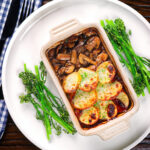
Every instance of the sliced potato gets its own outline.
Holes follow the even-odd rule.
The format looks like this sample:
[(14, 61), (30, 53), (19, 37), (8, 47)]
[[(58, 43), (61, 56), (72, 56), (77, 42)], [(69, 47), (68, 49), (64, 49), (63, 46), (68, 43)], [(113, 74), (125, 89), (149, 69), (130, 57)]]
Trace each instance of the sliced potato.
[(98, 98), (98, 100), (110, 100), (114, 98), (121, 92), (122, 88), (122, 86), (120, 82), (116, 81), (112, 83), (108, 83), (104, 84), (98, 83), (98, 85), (96, 89)]
[(124, 104), (125, 108), (128, 108), (129, 104), (129, 99), (126, 93), (124, 92), (120, 92), (118, 96), (115, 98), (118, 99)]
[(113, 101), (109, 100), (110, 101), (99, 101), (97, 105), (95, 106), (99, 107), (100, 114), (99, 115), (99, 119), (104, 120), (108, 120), (114, 118), (117, 114), (117, 108)]
[(80, 83), (81, 79), (81, 77), (79, 73), (78, 72), (74, 72), (70, 74), (64, 79), (63, 84), (64, 91), (67, 93), (74, 93), (77, 89)]
[(97, 109), (94, 107), (89, 107), (91, 108), (84, 109), (81, 114), (79, 118), (79, 120), (83, 123), (87, 125), (91, 125), (97, 122), (99, 118), (99, 113), (98, 109)]
[(97, 72), (99, 76), (99, 82), (102, 83), (102, 84), (111, 82), (114, 77), (116, 72), (114, 67), (112, 63), (110, 61), (106, 61), (104, 62), (98, 66), (97, 71)]
[(85, 68), (80, 68), (79, 71), (78, 71), (81, 76), (82, 79), (81, 80), (79, 87), (79, 89), (87, 92), (92, 90), (96, 88), (98, 83), (98, 77), (97, 73), (89, 69)]
[(92, 106), (95, 102), (96, 104), (97, 98), (96, 92), (97, 91), (93, 90), (89, 92), (85, 92), (81, 90), (77, 90), (75, 96), (72, 101), (73, 104), (75, 108), (80, 109), (80, 110), (85, 109)]

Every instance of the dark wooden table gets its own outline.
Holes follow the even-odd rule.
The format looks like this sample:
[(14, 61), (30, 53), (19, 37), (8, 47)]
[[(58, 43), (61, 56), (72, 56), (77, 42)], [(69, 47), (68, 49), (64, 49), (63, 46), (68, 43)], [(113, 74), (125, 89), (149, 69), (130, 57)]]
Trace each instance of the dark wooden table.
[[(0, 150), (34, 150), (38, 150), (38, 148), (32, 144), (29, 140), (24, 137), (24, 136), (19, 130), (14, 123), (10, 116), (9, 116), (5, 132), (1, 141), (0, 142)], [(120, 0), (130, 6), (136, 10), (141, 14), (150, 22), (150, 0)], [(150, 150), (150, 133), (144, 140), (135, 147), (134, 146), (133, 150)], [(49, 1), (50, 0), (44, 0), (43, 5)]]

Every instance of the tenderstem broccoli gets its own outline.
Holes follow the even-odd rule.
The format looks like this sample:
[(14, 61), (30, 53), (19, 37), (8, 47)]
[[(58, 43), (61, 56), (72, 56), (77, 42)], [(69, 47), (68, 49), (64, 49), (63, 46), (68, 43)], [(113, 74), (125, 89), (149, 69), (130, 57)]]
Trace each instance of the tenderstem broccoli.
[(133, 48), (129, 37), (131, 35), (131, 31), (130, 29), (128, 33), (125, 26), (125, 25), (122, 19), (118, 18), (114, 20), (115, 21), (106, 19), (107, 20), (101, 20), (101, 25), (104, 29), (114, 49), (119, 56), (120, 58), (121, 63), (123, 63), (131, 73), (131, 74), (133, 78), (132, 84), (138, 96), (143, 95), (143, 96), (145, 95), (144, 90), (147, 87), (149, 94), (150, 92), (150, 73), (148, 69), (150, 66), (150, 60), (147, 58), (138, 56), (135, 52)]
[(50, 140), (50, 136), (52, 133), (52, 129), (54, 129), (55, 130), (57, 135), (60, 135), (62, 131), (62, 127), (66, 133), (74, 134), (76, 131), (71, 121), (70, 120), (69, 115), (61, 99), (60, 99), (52, 94), (52, 93), (45, 84), (46, 80), (46, 77), (47, 73), (44, 65), (43, 62), (41, 62), (39, 67), (37, 66), (35, 66), (35, 73), (34, 73), (30, 70), (27, 67), (25, 63), (24, 66), (24, 71), (19, 73), (19, 78), (21, 78), (23, 85), (24, 83), (26, 93), (19, 96), (21, 104), (22, 103), (26, 102), (26, 103), (30, 102), (32, 104), (36, 111), (36, 118), (42, 121), (46, 129), (46, 132), (48, 140)]

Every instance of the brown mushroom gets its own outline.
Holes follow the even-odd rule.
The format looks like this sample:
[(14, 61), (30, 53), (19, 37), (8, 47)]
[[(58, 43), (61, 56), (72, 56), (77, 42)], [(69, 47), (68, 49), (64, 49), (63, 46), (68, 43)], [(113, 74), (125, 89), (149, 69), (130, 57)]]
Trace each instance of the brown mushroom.
[(91, 64), (96, 65), (97, 63), (85, 55), (84, 54), (80, 54), (79, 57), (79, 61), (81, 64), (85, 64), (85, 60), (86, 61)]
[(63, 75), (64, 73), (66, 68), (65, 67), (61, 67), (58, 71), (58, 72), (59, 75)]
[(68, 74), (72, 73), (74, 71), (75, 67), (75, 65), (72, 65), (65, 67), (65, 73)]
[(99, 48), (100, 42), (100, 38), (97, 36), (93, 36), (95, 37), (91, 37), (87, 42), (85, 46), (85, 48), (91, 52), (95, 47), (95, 49)]
[(81, 67), (81, 65), (79, 61), (79, 59), (78, 58), (76, 64), (75, 64), (77, 69)]
[(70, 37), (66, 40), (67, 44), (67, 45), (69, 48), (73, 48), (74, 47), (76, 42), (77, 42), (78, 38), (77, 36), (72, 36)]
[(76, 50), (72, 50), (71, 61), (71, 63), (76, 64), (77, 59), (77, 55)]
[(96, 59), (98, 55), (101, 51), (102, 50), (96, 49), (98, 50), (94, 50), (91, 54), (90, 52), (90, 58), (94, 60), (96, 60)]
[(85, 35), (88, 37), (93, 36), (97, 34), (95, 30), (91, 28), (86, 30), (85, 31)]
[(60, 61), (54, 58), (53, 58), (51, 62), (53, 63), (51, 64), (56, 64), (60, 63)]
[(96, 62), (99, 64), (102, 62), (107, 60), (108, 56), (108, 54), (104, 52), (103, 52), (99, 54), (96, 59)]
[(66, 62), (66, 60), (60, 60), (60, 62), (59, 60), (60, 64), (64, 65)]
[(50, 50), (48, 48), (48, 57), (52, 58), (53, 56), (54, 58), (55, 53), (55, 49), (54, 48)]
[(62, 48), (63, 47), (61, 43), (60, 45), (57, 46), (56, 50), (56, 54), (58, 54)]
[(77, 45), (74, 49), (75, 50), (79, 53), (77, 54), (84, 53), (86, 49), (85, 48), (85, 47), (81, 45)]
[(69, 61), (67, 61), (65, 65), (65, 67), (72, 65), (73, 64)]
[(60, 67), (60, 64), (55, 64), (53, 65), (55, 72), (57, 72)]
[(100, 49), (97, 49), (93, 51), (94, 56), (95, 55), (97, 55), (102, 51)]
[(70, 60), (70, 55), (68, 54), (59, 53), (57, 56), (57, 59), (60, 60)]

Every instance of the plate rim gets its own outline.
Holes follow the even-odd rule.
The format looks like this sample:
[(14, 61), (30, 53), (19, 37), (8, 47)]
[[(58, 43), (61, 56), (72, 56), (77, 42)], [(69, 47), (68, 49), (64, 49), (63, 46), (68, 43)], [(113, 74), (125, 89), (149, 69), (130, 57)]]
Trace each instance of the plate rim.
[[(23, 131), (22, 127), (18, 124), (15, 118), (15, 116), (13, 112), (10, 107), (8, 98), (7, 97), (7, 89), (5, 85), (6, 85), (5, 75), (6, 71), (7, 59), (8, 61), (9, 54), (14, 43), (16, 38), (18, 37), (18, 35), (22, 29), (24, 29), (25, 26), (37, 16), (41, 13), (47, 8), (49, 8), (55, 5), (58, 5), (56, 4), (64, 1), (68, 1), (66, 0), (54, 0), (56, 1), (51, 1), (46, 4), (42, 6), (37, 10), (34, 12), (22, 23), (14, 34), (9, 44), (6, 52), (5, 55), (2, 67), (2, 89), (4, 97), (9, 113), (15, 124), (25, 137), (32, 143), (36, 146), (42, 149), (44, 149), (44, 147), (40, 144), (39, 144), (33, 139), (29, 137), (27, 133)], [(139, 13), (134, 9), (126, 4), (120, 1), (116, 0), (106, 0), (109, 2), (113, 3), (126, 9), (136, 16), (139, 20), (143, 22), (146, 27), (150, 30), (150, 25), (148, 21)], [(150, 132), (150, 125), (145, 132), (131, 144), (125, 147), (124, 149), (130, 149), (134, 147), (142, 141)]]

